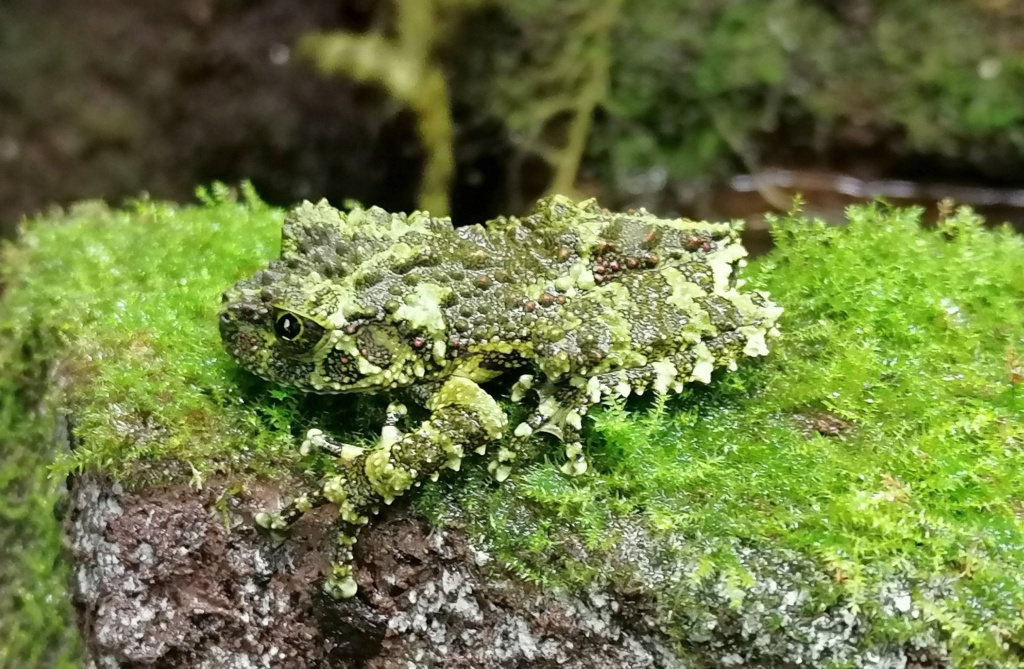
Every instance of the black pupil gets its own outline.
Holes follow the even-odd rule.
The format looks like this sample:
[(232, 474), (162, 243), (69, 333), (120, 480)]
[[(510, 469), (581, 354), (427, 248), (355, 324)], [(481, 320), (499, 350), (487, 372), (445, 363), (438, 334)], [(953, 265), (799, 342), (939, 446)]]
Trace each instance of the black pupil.
[(277, 319), (276, 324), (276, 333), (281, 337), (288, 340), (293, 339), (300, 334), (301, 327), (297, 318), (290, 314), (284, 314)]

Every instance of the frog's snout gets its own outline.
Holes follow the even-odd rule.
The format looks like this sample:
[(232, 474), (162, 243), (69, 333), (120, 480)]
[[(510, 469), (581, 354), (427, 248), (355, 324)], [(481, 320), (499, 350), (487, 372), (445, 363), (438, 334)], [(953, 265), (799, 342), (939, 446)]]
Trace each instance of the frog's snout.
[(222, 340), (226, 341), (230, 340), (233, 335), (237, 330), (236, 321), (229, 311), (225, 310), (220, 313), (219, 320), (219, 329)]
[(219, 315), (219, 329), (222, 340), (229, 344), (236, 341), (241, 334), (265, 327), (269, 317), (270, 310), (262, 304), (244, 300), (238, 301), (231, 301), (232, 296), (225, 294), (227, 301)]

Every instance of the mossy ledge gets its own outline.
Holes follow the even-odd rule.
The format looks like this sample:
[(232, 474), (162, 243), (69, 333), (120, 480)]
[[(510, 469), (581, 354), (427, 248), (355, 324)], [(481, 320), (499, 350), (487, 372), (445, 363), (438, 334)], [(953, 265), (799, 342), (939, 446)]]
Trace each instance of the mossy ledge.
[[(900, 666), (1019, 667), (1024, 653), (1024, 242), (1007, 230), (987, 231), (972, 212), (961, 208), (933, 231), (920, 228), (920, 212), (878, 205), (850, 208), (848, 227), (832, 228), (796, 215), (774, 221), (777, 249), (747, 269), (746, 278), (786, 307), (780, 339), (770, 357), (674, 399), (605, 407), (586, 422), (591, 473), (573, 480), (559, 474), (557, 459), (527, 465), (499, 487), (489, 482), (483, 458), (416, 495), (412, 507), (436, 524), (469, 537), (476, 564), (510, 570), (544, 593), (586, 592), (595, 608), (609, 596), (644, 601), (652, 634), (661, 635), (679, 660), (650, 666)], [(323, 424), (338, 399), (301, 398), (246, 377), (220, 348), (216, 317), (221, 291), (277, 254), (283, 212), (263, 204), (246, 188), (240, 198), (220, 186), (201, 192), (202, 205), (183, 207), (143, 200), (120, 211), (89, 203), (26, 225), (20, 244), (4, 249), (0, 265), (5, 290), (0, 307), (0, 439), (4, 469), (31, 486), (6, 486), (0, 498), (3, 538), (18, 542), (27, 558), (3, 563), (0, 616), (18, 621), (0, 635), (0, 658), (24, 666), (73, 666), (74, 642), (64, 628), (69, 617), (52, 615), (66, 570), (53, 567), (59, 529), (45, 512), (56, 496), (41, 474), (43, 448), (60, 416), (73, 419), (74, 451), (57, 455), (52, 476), (73, 472), (110, 477), (139, 493), (171, 485), (216, 491), (221, 501), (271, 482), (285, 494), (296, 478), (314, 477), (326, 463), (299, 458), (295, 438), (311, 423)], [(382, 405), (369, 400), (334, 425), (355, 440), (372, 436)], [(43, 644), (67, 650), (60, 665), (42, 663)]]

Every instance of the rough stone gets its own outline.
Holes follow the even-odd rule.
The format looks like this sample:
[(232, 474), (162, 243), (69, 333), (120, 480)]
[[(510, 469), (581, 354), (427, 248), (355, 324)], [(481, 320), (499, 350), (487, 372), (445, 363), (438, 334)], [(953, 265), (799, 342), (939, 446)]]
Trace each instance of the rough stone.
[(243, 498), (225, 504), (215, 483), (199, 492), (180, 485), (126, 493), (104, 478), (87, 475), (74, 479), (66, 528), (74, 563), (73, 591), (85, 642), (97, 668), (144, 669), (179, 667), (220, 669), (362, 667), (366, 669), (552, 667), (571, 669), (665, 669), (683, 667), (643, 602), (622, 600), (616, 593), (594, 591), (586, 599), (483, 572), (478, 554), (457, 530), (429, 530), (403, 509), (395, 509), (366, 530), (358, 556), (359, 597), (348, 601), (332, 601), (318, 587), (329, 564), (330, 507), (309, 515), (296, 526), (287, 543), (255, 532), (250, 516), (275, 491), (251, 487)]

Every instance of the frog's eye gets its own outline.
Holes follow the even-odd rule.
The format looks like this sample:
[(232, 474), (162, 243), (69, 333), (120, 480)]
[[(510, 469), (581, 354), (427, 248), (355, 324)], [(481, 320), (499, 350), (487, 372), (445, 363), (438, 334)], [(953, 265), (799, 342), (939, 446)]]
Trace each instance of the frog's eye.
[(311, 318), (307, 317), (295, 312), (280, 308), (275, 308), (273, 314), (273, 329), (277, 339), (275, 349), (278, 353), (295, 358), (299, 358), (312, 354), (328, 334), (328, 329)]
[(293, 341), (299, 337), (303, 331), (303, 326), (302, 319), (294, 314), (289, 312), (282, 311), (278, 314), (274, 324), (275, 334), (281, 339), (285, 341)]

